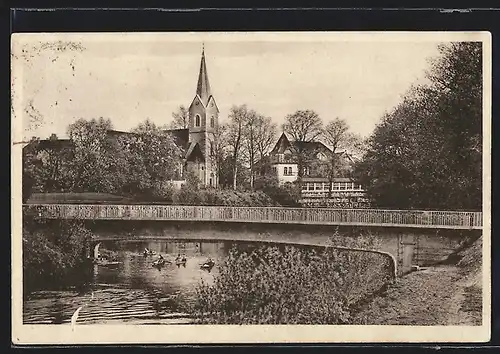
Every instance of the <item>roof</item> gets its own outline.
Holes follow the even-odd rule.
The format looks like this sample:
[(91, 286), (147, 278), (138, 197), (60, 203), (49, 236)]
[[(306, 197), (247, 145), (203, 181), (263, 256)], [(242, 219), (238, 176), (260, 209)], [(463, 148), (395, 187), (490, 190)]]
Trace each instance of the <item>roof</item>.
[(186, 129), (177, 129), (167, 130), (165, 131), (169, 133), (173, 136), (175, 144), (183, 149), (187, 149), (189, 145), (189, 129), (185, 128)]
[(197, 159), (204, 161), (204, 156), (198, 143), (197, 142), (195, 143), (191, 143), (185, 157), (188, 161), (193, 161)]
[(70, 147), (74, 146), (73, 145), (72, 141), (69, 139), (45, 139), (41, 140), (38, 140), (32, 141), (27, 144), (23, 147), (23, 150), (27, 148), (28, 146), (32, 146), (32, 144), (37, 144), (37, 149), (40, 150), (57, 150), (64, 149)]
[(211, 94), (211, 90), (208, 78), (204, 50), (203, 48), (202, 54), (199, 74), (196, 93), (200, 98), (203, 104), (207, 107)]
[[(303, 177), (302, 180), (302, 182), (328, 182), (329, 180), (328, 178), (324, 177)], [(344, 177), (337, 177), (333, 178), (334, 183), (335, 182), (354, 182), (356, 181), (352, 178)]]
[(283, 153), (288, 147), (293, 146), (297, 149), (295, 150), (305, 151), (307, 150), (311, 152), (320, 151), (332, 153), (330, 149), (321, 142), (317, 141), (296, 141), (290, 142), (290, 141), (284, 132), (283, 132), (272, 151), (271, 150), (271, 154)]
[(107, 133), (108, 135), (115, 136), (130, 135), (132, 136), (137, 135), (136, 133), (123, 131), (113, 130), (108, 130)]

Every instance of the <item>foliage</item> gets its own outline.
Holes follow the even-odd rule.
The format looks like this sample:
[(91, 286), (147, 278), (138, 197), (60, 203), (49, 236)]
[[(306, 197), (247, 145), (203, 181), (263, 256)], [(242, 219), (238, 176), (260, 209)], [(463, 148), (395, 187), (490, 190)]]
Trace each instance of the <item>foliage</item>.
[(299, 185), (295, 183), (287, 183), (280, 186), (277, 176), (272, 174), (265, 174), (257, 177), (256, 182), (256, 189), (261, 190), (273, 200), (277, 204), (282, 206), (293, 207), (298, 207), (300, 206), (299, 202), (301, 194)]
[(91, 233), (80, 222), (66, 221), (55, 221), (49, 225), (41, 226), (31, 225), (28, 220), (23, 227), (23, 285), (26, 292), (39, 288), (52, 289), (69, 285), (78, 285), (86, 280), (85, 276), (89, 270), (89, 262), (86, 254), (91, 242)]
[(399, 105), (391, 112), (387, 113), (370, 138), (368, 150), (364, 158), (356, 167), (356, 174), (361, 183), (366, 186), (369, 194), (376, 204), (381, 207), (402, 208), (480, 209), (482, 204), (482, 54), (481, 43), (469, 42), (459, 42), (439, 47), (442, 55), (435, 60), (431, 70), (428, 74), (430, 84), (413, 87)]
[(202, 282), (198, 287), (195, 304), (192, 310), (193, 315), (202, 323), (223, 324), (348, 324), (350, 316), (350, 305), (357, 299), (351, 295), (361, 293), (351, 281), (359, 273), (353, 272), (361, 265), (347, 263), (350, 259), (345, 257), (345, 252), (327, 248), (318, 250), (286, 246), (282, 249), (269, 246), (264, 246), (241, 252), (233, 249), (226, 260), (219, 268), (219, 274), (215, 277), (213, 286)]
[(130, 167), (128, 176), (125, 177), (127, 192), (132, 194), (144, 196), (155, 199), (164, 196), (165, 183), (178, 175), (178, 171), (182, 160), (182, 153), (179, 148), (175, 145), (171, 136), (161, 127), (156, 126), (153, 122), (146, 120), (135, 128), (132, 133), (121, 137), (120, 144), (126, 153), (127, 165)]
[(177, 178), (182, 161), (182, 153), (174, 143), (171, 136), (162, 128), (147, 120), (139, 125), (130, 133), (113, 133), (110, 119), (99, 118), (88, 121), (81, 119), (68, 126), (69, 141), (59, 140), (54, 136), (49, 139), (49, 147), (45, 149), (35, 137), (23, 151), (24, 166), (23, 175), (23, 187), (26, 197), (33, 191), (49, 193), (62, 192), (72, 192), (77, 193), (90, 192), (120, 194), (133, 197), (138, 196), (145, 200), (172, 199), (172, 187), (168, 181)]
[(73, 158), (69, 167), (72, 185), (69, 189), (73, 192), (91, 192), (114, 193), (119, 190), (122, 167), (117, 165), (123, 160), (116, 158), (119, 150), (108, 137), (108, 131), (112, 129), (111, 120), (102, 118), (89, 120), (80, 119), (68, 126), (68, 134), (73, 145)]

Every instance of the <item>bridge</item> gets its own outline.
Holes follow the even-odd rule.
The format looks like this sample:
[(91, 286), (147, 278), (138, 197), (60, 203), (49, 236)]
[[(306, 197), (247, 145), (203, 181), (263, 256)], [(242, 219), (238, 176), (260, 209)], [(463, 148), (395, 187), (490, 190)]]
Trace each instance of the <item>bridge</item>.
[(360, 209), (293, 208), (271, 207), (196, 206), (162, 205), (99, 205), (77, 204), (28, 204), (23, 206), (24, 211), (29, 215), (45, 219), (113, 220), (162, 221), (189, 221), (285, 224), (296, 224), (315, 225), (385, 227), (438, 229), (472, 230), (481, 230), (483, 225), (483, 216), (481, 212), (404, 210)]

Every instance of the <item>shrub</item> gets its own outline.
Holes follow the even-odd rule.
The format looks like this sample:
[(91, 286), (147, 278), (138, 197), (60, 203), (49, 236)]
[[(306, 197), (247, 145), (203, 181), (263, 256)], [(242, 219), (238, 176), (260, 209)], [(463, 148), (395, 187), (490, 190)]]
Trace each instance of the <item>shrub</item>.
[(324, 249), (323, 251), (287, 246), (282, 249), (275, 247), (261, 247), (251, 251), (240, 252), (235, 249), (231, 250), (227, 259), (219, 268), (219, 273), (215, 278), (213, 286), (202, 282), (197, 288), (195, 304), (191, 310), (194, 317), (201, 323), (224, 324), (344, 324), (349, 322), (351, 297), (358, 283), (351, 283), (352, 279), (360, 273), (352, 270), (360, 264), (348, 264), (347, 252), (333, 249)]
[[(363, 299), (365, 295), (372, 294), (380, 289), (391, 280), (391, 265), (388, 258), (376, 253), (354, 252), (345, 251), (340, 253), (341, 260), (342, 264), (352, 265), (344, 280), (351, 285), (345, 288), (345, 291), (350, 303), (354, 303)], [(381, 250), (381, 240), (374, 234), (367, 232), (354, 236), (348, 236), (342, 235), (336, 230), (332, 236), (328, 239), (327, 244), (330, 246), (338, 246), (352, 248), (371, 250)]]
[(66, 221), (58, 221), (47, 225), (35, 228), (23, 227), (23, 285), (25, 292), (42, 287), (46, 289), (59, 288), (68, 285), (78, 285), (86, 280), (87, 273), (90, 269), (87, 257), (87, 252), (90, 247), (91, 234), (80, 222)]

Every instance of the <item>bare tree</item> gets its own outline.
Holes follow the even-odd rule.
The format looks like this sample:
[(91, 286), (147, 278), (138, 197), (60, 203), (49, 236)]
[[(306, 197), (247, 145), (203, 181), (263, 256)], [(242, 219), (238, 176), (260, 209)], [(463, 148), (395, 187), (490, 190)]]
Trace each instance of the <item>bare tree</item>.
[(324, 129), (322, 136), (322, 139), (327, 146), (331, 149), (332, 153), (327, 160), (326, 170), (329, 181), (329, 190), (328, 197), (331, 197), (333, 180), (336, 174), (341, 167), (341, 159), (343, 158), (342, 153), (359, 153), (362, 147), (362, 140), (360, 136), (349, 132), (349, 127), (346, 121), (336, 117), (334, 120), (329, 122)]
[(237, 183), (238, 163), (239, 161), (243, 143), (243, 133), (245, 122), (249, 113), (246, 105), (242, 105), (240, 106), (233, 106), (230, 111), (229, 115), (228, 132), (228, 146), (230, 147), (232, 155), (233, 188), (235, 191), (237, 188)]
[(188, 128), (189, 124), (189, 121), (188, 110), (185, 106), (181, 105), (176, 112), (173, 112), (172, 115), (173, 120), (170, 125), (171, 130), (172, 129), (184, 129)]
[(269, 151), (274, 141), (276, 134), (276, 125), (272, 123), (270, 118), (257, 114), (255, 111), (251, 110), (246, 117), (244, 128), (244, 154), (250, 170), (250, 186), (252, 190), (254, 189), (255, 175), (255, 166), (259, 160), (262, 160)]
[(255, 142), (261, 161), (269, 153), (275, 143), (277, 134), (277, 124), (273, 123), (270, 117), (258, 116), (257, 124), (256, 127)]
[(285, 122), (282, 126), (284, 132), (291, 136), (294, 141), (291, 146), (295, 151), (298, 168), (298, 175), (299, 181), (302, 177), (304, 172), (303, 170), (308, 161), (309, 161), (311, 152), (307, 145), (307, 143), (315, 141), (320, 137), (323, 132), (323, 124), (318, 114), (311, 110), (299, 110), (285, 117)]
[(220, 177), (221, 177), (226, 155), (228, 143), (228, 134), (229, 130), (227, 124), (217, 124), (214, 133), (214, 138), (213, 153), (211, 156), (212, 162), (215, 163), (217, 171), (217, 178), (220, 182)]

